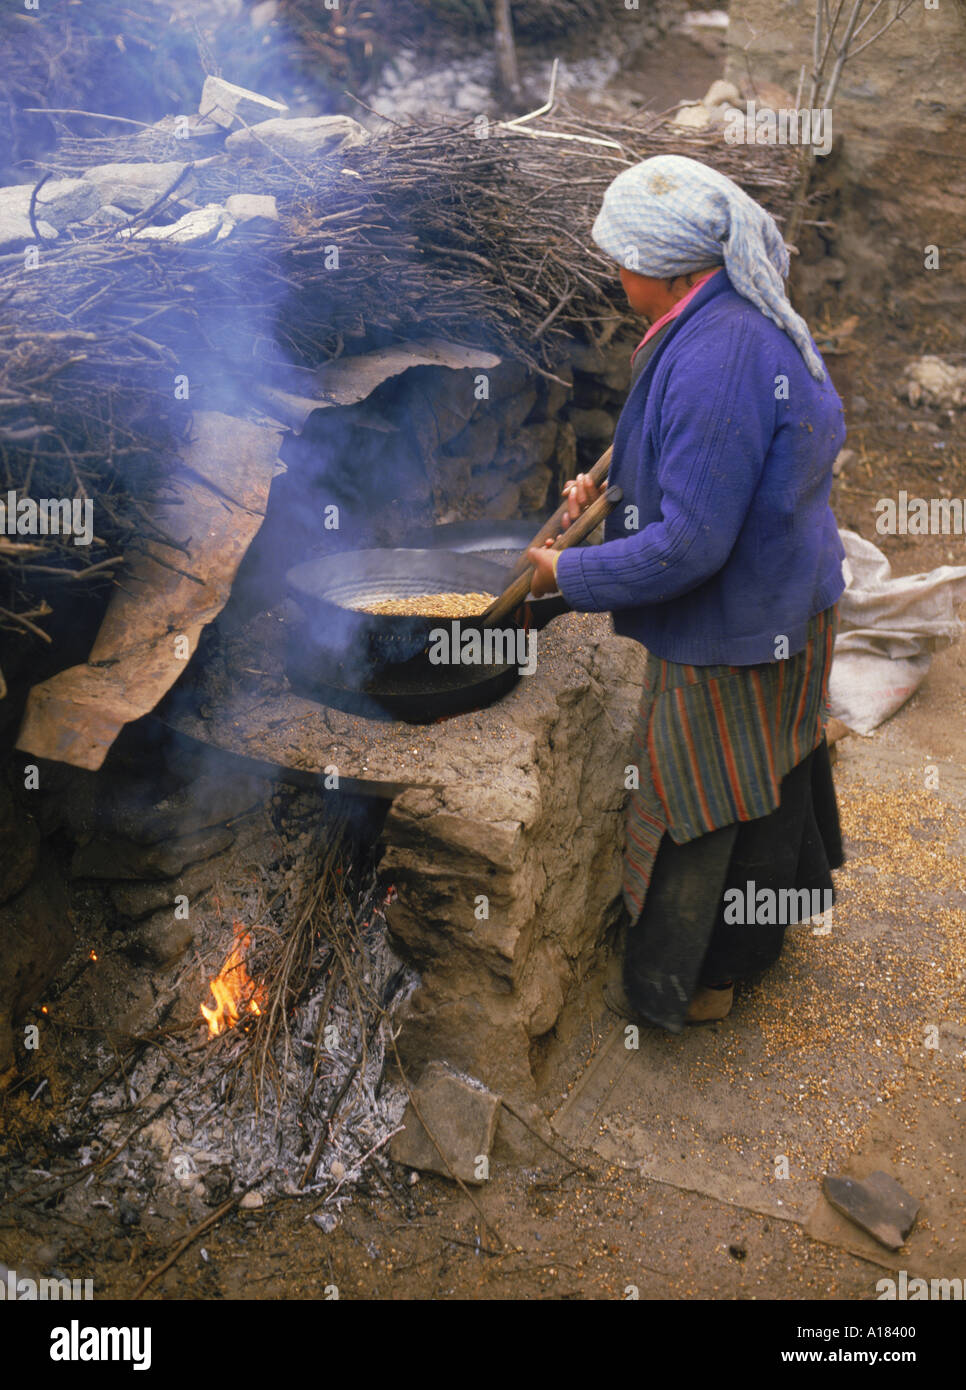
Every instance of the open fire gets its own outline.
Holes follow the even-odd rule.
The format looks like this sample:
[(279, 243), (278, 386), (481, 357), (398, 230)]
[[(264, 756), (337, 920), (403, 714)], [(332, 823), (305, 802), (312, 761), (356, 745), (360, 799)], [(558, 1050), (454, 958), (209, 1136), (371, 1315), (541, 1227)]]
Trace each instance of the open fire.
[(234, 940), (232, 947), (219, 974), (210, 981), (210, 992), (215, 1001), (214, 1009), (202, 1004), (200, 1010), (207, 1023), (210, 1037), (216, 1037), (234, 1026), (244, 1014), (260, 1015), (265, 1005), (267, 996), (265, 986), (253, 982), (244, 961), (252, 939), (241, 922), (235, 921), (233, 926)]

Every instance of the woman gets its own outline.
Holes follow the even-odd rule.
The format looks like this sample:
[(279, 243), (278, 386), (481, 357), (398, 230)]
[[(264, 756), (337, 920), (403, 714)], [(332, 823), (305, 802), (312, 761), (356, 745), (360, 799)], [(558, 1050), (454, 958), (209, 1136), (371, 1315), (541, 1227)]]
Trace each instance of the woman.
[[(558, 588), (576, 611), (613, 611), (615, 631), (648, 648), (645, 686), (633, 742), (639, 781), (628, 806), (623, 895), (630, 918), (625, 951), (623, 1012), (679, 1033), (684, 1023), (723, 1018), (731, 1007), (734, 980), (769, 965), (780, 954), (786, 922), (806, 919), (832, 901), (830, 870), (843, 862), (824, 728), (844, 552), (828, 502), (834, 460), (845, 438), (842, 407), (806, 326), (784, 294), (789, 259), (774, 219), (727, 177), (691, 159), (660, 155), (623, 172), (609, 186), (591, 235), (618, 264), (629, 303), (652, 324), (633, 359), (636, 376), (616, 429), (609, 481), (622, 487), (623, 501), (606, 522), (603, 545), (556, 552), (531, 549), (535, 596)], [(571, 520), (598, 494), (583, 474), (568, 486)]]

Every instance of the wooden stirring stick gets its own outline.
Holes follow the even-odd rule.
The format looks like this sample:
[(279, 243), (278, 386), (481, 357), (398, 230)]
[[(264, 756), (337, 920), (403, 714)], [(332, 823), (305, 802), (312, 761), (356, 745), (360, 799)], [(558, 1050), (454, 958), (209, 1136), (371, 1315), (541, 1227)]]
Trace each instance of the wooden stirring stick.
[[(547, 539), (556, 537), (562, 529), (562, 522), (567, 513), (567, 500), (565, 499), (548, 521), (544, 524), (518, 558), (510, 572), (513, 577), (520, 575), (528, 568), (527, 551), (533, 547), (541, 548)], [(587, 475), (597, 486), (604, 483), (608, 475), (613, 449), (611, 445), (595, 464)]]
[[(561, 551), (574, 545), (586, 538), (622, 498), (622, 489), (612, 485), (576, 519), (565, 532), (557, 536), (550, 550)], [(533, 566), (529, 564), (525, 572), (513, 580), (504, 591), (477, 620), (484, 626), (491, 625), (512, 613), (526, 598), (530, 590), (534, 572)]]

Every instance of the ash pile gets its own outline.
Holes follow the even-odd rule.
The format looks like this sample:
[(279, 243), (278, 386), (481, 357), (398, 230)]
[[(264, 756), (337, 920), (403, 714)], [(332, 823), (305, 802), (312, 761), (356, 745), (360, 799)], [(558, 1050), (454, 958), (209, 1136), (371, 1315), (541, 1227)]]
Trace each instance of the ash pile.
[[(87, 1222), (98, 1209), (124, 1225), (162, 1232), (172, 1220), (197, 1220), (225, 1202), (253, 1210), (281, 1197), (309, 1199), (308, 1209), (323, 1229), (332, 1229), (360, 1180), (392, 1182), (387, 1146), (400, 1127), (408, 1095), (391, 1078), (393, 1017), (418, 981), (394, 954), (387, 940), (385, 912), (394, 890), (380, 885), (371, 853), (357, 827), (320, 811), (319, 796), (274, 785), (265, 801), (237, 823), (234, 853), (224, 855), (211, 887), (190, 903), (190, 947), (162, 966), (144, 951), (144, 935), (105, 909), (104, 894), (138, 889), (132, 881), (86, 880), (74, 898), (71, 912), (79, 926), (76, 948), (36, 1011), (38, 1044), (4, 1098), (10, 1133), (18, 1140), (4, 1155), (5, 1207), (10, 1211), (56, 1212), (63, 1220)], [(177, 891), (166, 915), (178, 917)]]

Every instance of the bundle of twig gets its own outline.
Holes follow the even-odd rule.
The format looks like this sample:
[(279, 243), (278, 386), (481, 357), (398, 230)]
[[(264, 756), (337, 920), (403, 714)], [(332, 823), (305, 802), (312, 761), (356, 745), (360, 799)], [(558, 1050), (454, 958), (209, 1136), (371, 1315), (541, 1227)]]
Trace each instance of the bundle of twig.
[[(228, 155), (198, 164), (193, 203), (220, 201), (233, 192), (274, 193), (281, 214), (277, 232), (253, 235), (237, 232), (218, 244), (183, 246), (82, 228), (67, 232), (28, 275), (16, 256), (0, 272), (0, 483), (26, 496), (95, 496), (100, 550), (85, 553), (58, 538), (29, 538), (39, 549), (0, 550), (0, 607), (27, 615), (33, 603), (30, 580), (37, 567), (82, 572), (121, 552), (143, 528), (145, 499), (166, 474), (195, 407), (243, 409), (252, 385), (288, 365), (316, 368), (337, 356), (419, 336), (438, 336), (493, 349), (551, 375), (567, 355), (574, 332), (593, 339), (611, 332), (627, 314), (613, 264), (594, 245), (588, 234), (606, 185), (623, 168), (652, 153), (685, 152), (723, 169), (781, 218), (791, 188), (793, 155), (776, 147), (731, 147), (715, 136), (686, 136), (659, 121), (600, 124), (567, 107), (550, 118), (483, 129), (476, 124), (398, 127), (363, 146), (297, 166), (278, 156), (255, 164)], [(87, 141), (65, 138), (50, 169), (74, 175), (95, 163), (143, 160), (149, 144), (154, 158), (183, 158), (183, 143), (158, 133)], [(185, 206), (181, 187), (168, 205), (133, 219), (130, 230), (178, 216)], [(176, 397), (175, 381), (190, 381), (190, 405)]]

